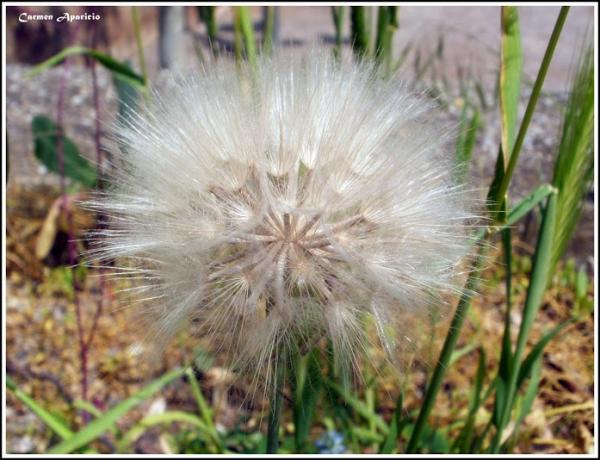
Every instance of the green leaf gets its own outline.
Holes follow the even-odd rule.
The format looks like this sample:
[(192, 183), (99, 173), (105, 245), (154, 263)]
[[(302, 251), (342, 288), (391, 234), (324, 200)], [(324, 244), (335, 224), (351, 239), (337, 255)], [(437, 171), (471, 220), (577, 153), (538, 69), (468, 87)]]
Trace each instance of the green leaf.
[[(53, 121), (44, 116), (35, 116), (32, 122), (32, 130), (35, 146), (35, 156), (49, 170), (56, 173), (60, 173), (59, 160), (57, 149), (57, 144), (59, 139), (57, 126)], [(65, 176), (77, 181), (90, 188), (96, 184), (97, 176), (97, 171), (96, 167), (81, 155), (73, 142), (67, 137), (63, 135), (61, 139), (64, 163), (64, 172)]]
[(556, 189), (552, 186), (548, 184), (543, 184), (536, 189), (536, 190), (526, 197), (519, 201), (517, 205), (512, 208), (508, 215), (506, 225), (511, 226), (515, 224), (530, 211), (539, 204), (551, 194), (556, 192)]
[(397, 14), (398, 6), (378, 6), (378, 17), (377, 32), (375, 44), (375, 59), (378, 65), (382, 65), (386, 77), (388, 76), (392, 68), (391, 63), (392, 55), (393, 35), (398, 27)]
[(92, 49), (80, 46), (73, 46), (65, 49), (32, 68), (26, 75), (26, 77), (32, 77), (47, 69), (59, 64), (67, 57), (76, 55), (87, 56), (94, 59), (113, 73), (115, 77), (119, 78), (138, 88), (142, 88), (146, 85), (144, 78), (132, 70), (127, 66), (107, 55)]
[(500, 90), (501, 132), (502, 152), (512, 152), (515, 138), (515, 133), (518, 114), (518, 107), (523, 59), (522, 52), (518, 11), (517, 6), (502, 6), (501, 11), (501, 28), (502, 32), (501, 45)]
[(102, 435), (113, 426), (117, 421), (134, 407), (157, 392), (167, 384), (183, 375), (184, 369), (177, 369), (165, 374), (127, 399), (108, 411), (100, 418), (96, 419), (74, 435), (51, 448), (47, 453), (54, 454), (67, 454), (87, 444)]
[(502, 204), (505, 200), (499, 196), (501, 186), (505, 173), (505, 155), (501, 144), (500, 143), (495, 165), (494, 176), (490, 185), (487, 196), (488, 209), (494, 222), (503, 222), (505, 216), (501, 211), (503, 208)]
[(517, 381), (517, 390), (521, 386), (524, 381), (531, 375), (532, 369), (536, 361), (540, 359), (543, 355), (543, 352), (548, 343), (555, 337), (568, 325), (574, 322), (574, 319), (570, 319), (563, 322), (556, 326), (542, 337), (533, 347), (522, 363), (519, 370), (519, 375)]
[(67, 425), (57, 417), (52, 414), (35, 401), (34, 399), (16, 385), (10, 376), (6, 375), (6, 388), (10, 391), (24, 404), (38, 417), (42, 420), (43, 423), (64, 440), (66, 440), (72, 437), (73, 433)]
[(403, 428), (406, 423), (406, 419), (403, 419), (402, 413), (403, 409), (403, 392), (401, 391), (396, 402), (396, 405), (393, 417), (389, 428), (389, 432), (379, 450), (379, 454), (391, 454), (395, 449)]
[(452, 448), (452, 450), (457, 449), (462, 453), (467, 453), (472, 442), (473, 438), (475, 421), (475, 417), (483, 401), (482, 396), (483, 383), (486, 373), (486, 359), (485, 350), (480, 346), (479, 353), (479, 358), (475, 381), (471, 394), (469, 404), (469, 410), (467, 419)]
[(501, 450), (506, 453), (511, 453), (517, 439), (518, 431), (524, 419), (530, 411), (538, 391), (539, 384), (541, 379), (542, 361), (542, 356), (540, 355), (533, 364), (530, 375), (530, 380), (521, 402), (513, 430), (512, 434)]
[[(136, 85), (133, 85), (126, 81), (113, 75), (113, 83), (117, 92), (118, 100), (118, 109), (119, 119), (123, 121), (129, 120), (132, 113), (134, 113), (138, 103), (139, 92)], [(130, 61), (124, 61), (123, 65), (130, 69)]]
[(467, 124), (467, 114), (468, 104), (465, 102), (461, 116), (460, 127), (461, 135), (457, 144), (456, 155), (456, 161), (459, 168), (459, 181), (464, 181), (468, 175), (469, 169), (469, 165), (475, 143), (478, 127), (479, 129), (479, 120), (480, 116), (479, 111), (475, 109), (470, 119)]
[[(213, 420), (213, 414), (212, 410), (206, 401), (203, 395), (199, 384), (193, 369), (191, 367), (186, 370), (186, 376), (187, 376), (195, 399), (197, 404), (199, 413), (201, 418), (204, 422), (207, 430), (211, 436), (211, 441), (216, 447), (218, 452), (221, 453), (225, 451), (225, 446), (217, 430)], [(202, 349), (203, 355), (207, 359), (208, 355)]]
[(368, 57), (370, 48), (369, 37), (369, 30), (365, 6), (351, 6), (351, 41), (355, 56), (358, 60)]
[(301, 379), (297, 384), (295, 393), (294, 408), (295, 440), (296, 450), (300, 451), (305, 443), (310, 431), (316, 407), (321, 391), (322, 386), (321, 367), (318, 358), (318, 350), (314, 349), (307, 356), (300, 358), (303, 362), (299, 365), (305, 368), (304, 375), (300, 375)]
[(206, 441), (210, 441), (211, 435), (205, 424), (195, 415), (180, 411), (169, 411), (158, 414), (148, 415), (123, 435), (118, 444), (118, 452), (125, 452), (127, 447), (133, 443), (150, 427), (158, 425), (168, 425), (176, 422), (185, 423), (197, 428), (200, 435)]
[(356, 413), (360, 415), (366, 420), (374, 425), (386, 436), (389, 432), (389, 428), (383, 419), (378, 415), (369, 409), (369, 407), (363, 402), (353, 396), (347, 391), (343, 389), (328, 378), (324, 376), (324, 381), (328, 387), (335, 391)]
[(341, 5), (342, 6), (331, 6), (332, 17), (333, 19), (335, 31), (335, 45), (333, 51), (334, 56), (337, 60), (340, 58), (343, 39), (343, 24), (345, 12), (345, 6)]
[[(496, 193), (498, 199), (496, 205), (499, 208), (508, 190), (513, 173), (531, 120), (553, 55), (570, 7), (568, 6), (563, 6), (560, 11), (550, 38), (541, 64), (522, 120), (512, 150), (504, 152), (505, 156), (508, 155), (508, 164), (504, 175)], [(506, 19), (510, 20), (510, 17)]]
[(255, 70), (257, 57), (256, 50), (254, 32), (249, 6), (238, 6), (234, 8), (234, 26), (236, 38), (236, 55), (239, 59), (242, 56), (241, 47), (243, 45), (246, 57), (251, 67)]
[(550, 268), (553, 238), (556, 221), (556, 211), (557, 197), (556, 193), (552, 193), (549, 197), (543, 216), (535, 252), (532, 270), (516, 346), (511, 369), (509, 374), (510, 378), (504, 403), (498, 410), (497, 430), (490, 448), (492, 453), (497, 453), (500, 446), (502, 433), (510, 419), (516, 393), (521, 359), (525, 349), (531, 329), (540, 306), (546, 287)]

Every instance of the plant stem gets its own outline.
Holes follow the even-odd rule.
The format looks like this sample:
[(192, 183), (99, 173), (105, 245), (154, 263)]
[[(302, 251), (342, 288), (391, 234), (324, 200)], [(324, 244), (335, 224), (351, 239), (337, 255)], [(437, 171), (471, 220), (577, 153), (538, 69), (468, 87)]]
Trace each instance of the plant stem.
[(269, 54), (272, 52), (273, 44), (276, 33), (275, 32), (277, 8), (276, 6), (264, 6), (264, 15), (263, 38), (263, 53)]
[(534, 111), (555, 49), (570, 7), (568, 6), (563, 6), (560, 11), (550, 38), (531, 93), (526, 110), (510, 155), (510, 159), (497, 194), (498, 200), (497, 205), (499, 209), (510, 184), (511, 178), (518, 159), (519, 154)]
[(283, 351), (280, 351), (278, 358), (276, 361), (275, 378), (270, 404), (270, 413), (268, 425), (267, 444), (266, 454), (273, 454), (277, 452), (279, 444), (279, 431), (280, 421), (283, 404), (283, 392), (285, 384), (287, 360)]
[[(97, 186), (99, 190), (103, 190), (103, 157), (101, 145), (101, 138), (99, 89), (97, 80), (96, 63), (95, 59), (89, 59), (89, 62), (92, 78), (93, 99), (95, 128), (94, 137), (94, 141), (96, 153), (96, 161), (98, 182)], [(92, 342), (96, 331), (98, 322), (103, 310), (106, 287), (104, 267), (100, 266), (98, 275), (100, 294), (96, 309), (85, 344), (86, 351), (90, 348)], [(91, 33), (93, 34), (91, 48), (96, 50), (98, 35), (98, 29), (96, 25)], [(106, 229), (106, 224), (104, 216), (100, 214), (97, 218), (97, 227), (102, 230)]]
[(132, 6), (132, 14), (134, 31), (138, 53), (139, 64), (144, 80), (144, 85), (147, 87), (148, 84), (147, 71), (142, 42), (140, 21), (139, 14), (137, 6)]
[(343, 6), (331, 6), (332, 14), (334, 23), (335, 31), (335, 45), (333, 51), (334, 56), (336, 60), (341, 58), (340, 57), (343, 38), (343, 27), (345, 7)]
[(421, 436), (447, 369), (449, 365), (452, 354), (454, 350), (471, 302), (471, 293), (476, 290), (479, 280), (478, 276), (484, 257), (485, 246), (481, 245), (466, 283), (464, 292), (460, 299), (453, 317), (437, 364), (428, 386), (424, 400), (406, 450), (407, 453), (416, 453), (419, 446)]
[(368, 57), (369, 51), (369, 31), (365, 6), (351, 6), (351, 37), (352, 45), (355, 55), (358, 60), (362, 60), (363, 58)]

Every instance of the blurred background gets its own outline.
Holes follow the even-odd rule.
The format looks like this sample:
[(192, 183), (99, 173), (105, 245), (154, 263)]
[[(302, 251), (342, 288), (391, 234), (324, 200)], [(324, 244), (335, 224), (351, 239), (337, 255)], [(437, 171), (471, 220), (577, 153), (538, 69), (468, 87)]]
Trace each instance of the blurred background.
[[(139, 6), (135, 12), (128, 6), (27, 6), (6, 8), (7, 220), (7, 374), (57, 417), (85, 426), (94, 408), (103, 411), (130, 396), (145, 383), (188, 359), (196, 359), (200, 385), (213, 411), (217, 429), (228, 434), (231, 444), (251, 451), (266, 405), (247, 401), (244, 386), (232, 385), (219, 355), (210, 355), (199, 337), (186, 333), (178, 337), (159, 361), (152, 363), (136, 361), (143, 334), (114, 295), (115, 287), (87, 269), (72, 271), (64, 268), (79, 261), (76, 254), (85, 247), (85, 231), (103, 224), (94, 216), (68, 204), (70, 212), (63, 216), (61, 191), (76, 199), (86, 195), (86, 179), (61, 176), (35, 144), (36, 116), (52, 119), (76, 147), (75, 163), (103, 165), (110, 153), (106, 148), (106, 131), (127, 101), (127, 90), (108, 68), (79, 55), (31, 75), (33, 67), (74, 45), (96, 49), (133, 69), (153, 84), (160, 85), (172, 70), (191, 70), (214, 59), (234, 59), (236, 54), (235, 16), (231, 6), (216, 6), (210, 19), (196, 6)], [(493, 175), (500, 136), (500, 114), (497, 100), (500, 56), (500, 8), (493, 6), (407, 6), (399, 7), (393, 45), (399, 79), (438, 101), (440, 122), (460, 125), (465, 106), (477, 111), (479, 119), (473, 149), (469, 181), (484, 195)], [(592, 317), (563, 339), (549, 345), (541, 388), (516, 451), (579, 453), (589, 451), (593, 442), (593, 322)], [(526, 196), (536, 184), (550, 181), (576, 55), (594, 31), (592, 6), (573, 6), (570, 11), (529, 130), (511, 188), (513, 200)], [(264, 25), (271, 23), (273, 47), (300, 54), (310, 46), (338, 47), (343, 59), (352, 59), (351, 26), (348, 13), (337, 32), (330, 6), (279, 6), (272, 9), (253, 5), (249, 9), (256, 40), (264, 45)], [(502, 314), (498, 306), (502, 300), (501, 267), (483, 274), (485, 294), (475, 300), (473, 315), (461, 340), (465, 357), (449, 371), (437, 412), (441, 425), (448, 425), (466, 406), (468, 398), (460, 389), (474, 374), (478, 358), (467, 349), (473, 337), (502, 336)], [(569, 315), (576, 303), (593, 297), (591, 282), (577, 292), (578, 273), (593, 277), (594, 188), (586, 196), (581, 217), (557, 276), (558, 280), (545, 299), (539, 331)], [(520, 6), (519, 10), (523, 55), (523, 85), (518, 112), (523, 115), (559, 6)], [(52, 432), (11, 393), (7, 398), (7, 451), (14, 453), (41, 453), (52, 443)], [(175, 425), (149, 427), (123, 443), (125, 451), (153, 453), (180, 451), (198, 452), (193, 435)], [(166, 387), (123, 416), (116, 429), (126, 432), (143, 416), (193, 408), (195, 401), (184, 381)], [(432, 338), (415, 361), (405, 405), (418, 408), (424, 385), (441, 344)], [(519, 273), (527, 273), (539, 223), (538, 215), (531, 212), (516, 228)], [(61, 16), (66, 13), (100, 18), (68, 21), (22, 19), (35, 15)], [(105, 435), (96, 447), (100, 452), (118, 450), (114, 436)], [(393, 412), (393, 402), (382, 396), (377, 411), (386, 418)], [(551, 408), (581, 404), (583, 409), (553, 413)], [(395, 393), (392, 379), (377, 391)], [(328, 430), (318, 425), (310, 436), (316, 439)], [(72, 403), (82, 400), (93, 407), (86, 412)], [(516, 273), (517, 299), (525, 293)], [(79, 239), (75, 248), (68, 242), (71, 235)], [(374, 9), (368, 20), (376, 24)], [(447, 328), (447, 320), (435, 327)]]

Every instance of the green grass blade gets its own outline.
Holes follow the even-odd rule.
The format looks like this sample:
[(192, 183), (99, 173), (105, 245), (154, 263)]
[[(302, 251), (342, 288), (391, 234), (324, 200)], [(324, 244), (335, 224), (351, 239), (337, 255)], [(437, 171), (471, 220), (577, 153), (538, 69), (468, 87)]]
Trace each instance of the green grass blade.
[(552, 193), (556, 192), (555, 188), (548, 184), (544, 184), (540, 186), (532, 193), (518, 202), (511, 210), (508, 215), (506, 223), (507, 226), (511, 226), (515, 224), (530, 211), (544, 200)]
[(530, 411), (538, 391), (539, 384), (541, 379), (542, 361), (542, 356), (540, 355), (535, 361), (532, 366), (530, 376), (530, 380), (522, 399), (513, 429), (511, 435), (501, 448), (501, 451), (507, 453), (511, 453), (517, 439), (518, 431), (525, 417)]
[(385, 436), (389, 433), (389, 428), (383, 419), (378, 415), (369, 409), (368, 405), (353, 396), (347, 391), (326, 377), (323, 380), (326, 385), (341, 397), (353, 410), (367, 421), (374, 424)]
[(26, 77), (32, 77), (42, 72), (47, 69), (59, 64), (65, 59), (70, 56), (78, 55), (91, 57), (113, 73), (116, 77), (121, 79), (140, 89), (145, 88), (145, 78), (135, 72), (129, 67), (107, 55), (89, 48), (78, 46), (74, 46), (65, 49), (32, 68), (26, 75)]
[(369, 40), (369, 29), (367, 21), (366, 8), (365, 6), (351, 6), (351, 42), (356, 58), (359, 60), (363, 59), (369, 56), (369, 51), (370, 47)]
[(333, 50), (334, 57), (339, 60), (341, 56), (341, 50), (343, 39), (343, 27), (345, 12), (345, 6), (331, 6), (332, 16), (334, 24), (335, 32), (335, 44)]
[[(241, 47), (242, 44), (245, 51), (245, 55), (252, 69), (256, 69), (257, 60), (256, 45), (252, 20), (250, 14), (250, 10), (248, 6), (238, 6), (234, 8), (234, 25), (235, 33), (238, 38), (236, 40), (237, 47)], [(237, 50), (236, 54), (237, 58), (241, 57), (241, 50)]]
[(519, 389), (523, 382), (531, 375), (531, 371), (536, 361), (542, 357), (544, 350), (548, 343), (560, 333), (565, 327), (574, 322), (574, 318), (569, 320), (562, 322), (547, 333), (535, 344), (520, 366), (519, 373), (517, 380), (517, 389)]
[(570, 6), (563, 6), (560, 11), (548, 44), (530, 96), (525, 113), (521, 122), (519, 130), (512, 149), (510, 153), (508, 164), (497, 194), (497, 207), (499, 208), (502, 200), (506, 195), (525, 137), (527, 131), (532, 117), (551, 61), (569, 10)]
[(263, 52), (269, 54), (272, 52), (274, 35), (275, 26), (275, 22), (276, 6), (266, 6), (266, 18), (263, 33)]
[(403, 418), (403, 392), (401, 391), (396, 402), (396, 405), (393, 417), (389, 427), (389, 432), (384, 441), (379, 451), (379, 454), (391, 454), (395, 449), (403, 428), (406, 422)]
[(18, 387), (11, 378), (7, 374), (6, 379), (6, 388), (10, 391), (41, 420), (49, 428), (61, 438), (65, 440), (72, 438), (73, 433), (65, 423), (44, 408), (29, 395)]
[(483, 261), (483, 253), (484, 249), (483, 245), (480, 249), (466, 283), (464, 292), (459, 301), (454, 315), (451, 321), (438, 361), (428, 385), (423, 403), (409, 441), (406, 452), (411, 454), (416, 453), (421, 443), (421, 437), (425, 429), (429, 415), (433, 407), (438, 392), (441, 386), (457, 341), (469, 308), (471, 303), (471, 293), (476, 291), (478, 283), (478, 273)]
[(594, 166), (594, 106), (595, 94), (594, 71), (594, 58), (593, 47), (590, 46), (582, 52), (571, 88), (563, 120), (562, 134), (554, 170), (553, 185), (559, 190), (557, 208), (557, 230), (555, 234), (552, 258), (552, 267), (554, 268), (564, 253), (570, 241), (582, 211), (585, 198), (593, 180)]
[(453, 451), (456, 447), (462, 454), (467, 452), (472, 442), (474, 433), (475, 417), (483, 401), (482, 395), (483, 383), (486, 373), (486, 355), (484, 349), (480, 347), (479, 352), (479, 356), (478, 365), (476, 373), (475, 383), (471, 393), (468, 416), (464, 426), (457, 438), (452, 449)]
[(385, 77), (387, 77), (391, 70), (392, 51), (393, 39), (394, 34), (398, 26), (397, 17), (397, 6), (378, 6), (378, 16), (377, 33), (375, 43), (375, 61), (383, 68)]
[(505, 154), (502, 147), (502, 144), (500, 143), (495, 165), (494, 176), (490, 185), (487, 196), (488, 211), (489, 211), (491, 217), (495, 223), (503, 223), (506, 216), (500, 211), (504, 209), (503, 204), (504, 200), (499, 199), (500, 188), (505, 175)]
[(148, 82), (148, 77), (145, 57), (143, 48), (142, 35), (140, 21), (138, 7), (136, 6), (131, 6), (133, 24), (139, 63), (142, 74), (143, 81), (147, 84)]
[(502, 33), (501, 46), (500, 91), (501, 135), (502, 148), (503, 152), (511, 152), (513, 148), (518, 114), (518, 105), (520, 94), (521, 76), (523, 59), (520, 32), (518, 10), (517, 6), (502, 6), (501, 11), (501, 27)]
[(198, 15), (203, 23), (205, 24), (210, 48), (213, 55), (218, 55), (217, 40), (217, 33), (216, 10), (216, 6), (212, 5), (213, 6), (197, 6)]
[(202, 438), (206, 441), (210, 442), (211, 436), (206, 426), (200, 418), (190, 413), (179, 411), (168, 411), (158, 414), (148, 415), (126, 432), (119, 441), (117, 448), (119, 452), (126, 452), (126, 449), (140, 437), (147, 429), (157, 425), (168, 425), (177, 422), (187, 424), (197, 428)]
[(54, 446), (47, 452), (50, 454), (67, 454), (85, 445), (103, 434), (108, 430), (124, 415), (130, 410), (144, 400), (150, 397), (170, 382), (182, 376), (184, 371), (183, 369), (178, 369), (165, 374), (127, 399), (118, 404), (113, 408), (109, 410), (100, 418), (93, 421), (73, 436)]
[(510, 418), (514, 401), (521, 361), (530, 332), (545, 291), (550, 269), (552, 250), (552, 246), (556, 221), (557, 193), (552, 193), (549, 197), (545, 208), (533, 261), (533, 266), (527, 293), (510, 375), (510, 380), (507, 390), (506, 402), (499, 414), (499, 421), (491, 448), (491, 452), (498, 452), (502, 433)]
[(469, 172), (469, 165), (476, 139), (477, 131), (479, 127), (480, 114), (478, 110), (474, 109), (473, 113), (470, 119), (468, 119), (467, 115), (470, 105), (465, 101), (460, 117), (459, 128), (459, 136), (456, 149), (456, 161), (458, 169), (458, 175), (457, 180), (460, 182), (464, 181), (467, 177)]
[(197, 404), (199, 414), (205, 425), (205, 429), (211, 434), (212, 441), (217, 447), (219, 452), (224, 452), (225, 447), (213, 421), (213, 414), (212, 410), (206, 401), (203, 395), (198, 381), (192, 368), (188, 367), (186, 371), (186, 375), (190, 384), (194, 398)]
[(306, 356), (299, 359), (303, 361), (300, 365), (305, 368), (295, 389), (294, 412), (295, 437), (296, 453), (301, 451), (308, 437), (316, 409), (317, 402), (321, 393), (322, 383), (321, 368), (318, 358), (318, 350), (314, 350)]
[(506, 298), (506, 307), (504, 328), (502, 342), (502, 349), (499, 367), (500, 377), (504, 378), (508, 377), (512, 364), (511, 324), (512, 296), (512, 274), (513, 270), (512, 263), (512, 233), (510, 228), (505, 228), (502, 232), (502, 242), (505, 268)]
[(78, 399), (73, 402), (73, 407), (87, 412), (97, 418), (101, 417), (104, 413), (100, 410), (93, 404), (84, 400)]

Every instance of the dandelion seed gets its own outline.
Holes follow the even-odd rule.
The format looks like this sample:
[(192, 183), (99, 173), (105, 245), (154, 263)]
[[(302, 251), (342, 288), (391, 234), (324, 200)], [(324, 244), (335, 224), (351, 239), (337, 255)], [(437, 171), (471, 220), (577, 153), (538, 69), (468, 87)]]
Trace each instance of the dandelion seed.
[(446, 154), (447, 130), (439, 129), (431, 115), (432, 106), (394, 81), (380, 82), (368, 64), (340, 64), (315, 51), (305, 59), (277, 56), (261, 60), (254, 74), (240, 74), (223, 62), (210, 67), (191, 78), (173, 78), (169, 87), (155, 93), (152, 102), (117, 127), (117, 135), (125, 150), (115, 153), (115, 175), (112, 190), (92, 205), (112, 217), (112, 227), (100, 235), (96, 256), (133, 261), (134, 268), (123, 269), (123, 273), (141, 278), (153, 326), (155, 343), (163, 343), (192, 320), (230, 350), (234, 365), (244, 369), (263, 369), (267, 378), (273, 375), (273, 354), (311, 346), (322, 337), (329, 337), (341, 361), (353, 362), (364, 343), (366, 317), (375, 323), (380, 340), (392, 359), (411, 334), (406, 316), (424, 314), (448, 292), (458, 291), (457, 272), (469, 248), (470, 194), (454, 183), (451, 160)]

